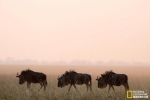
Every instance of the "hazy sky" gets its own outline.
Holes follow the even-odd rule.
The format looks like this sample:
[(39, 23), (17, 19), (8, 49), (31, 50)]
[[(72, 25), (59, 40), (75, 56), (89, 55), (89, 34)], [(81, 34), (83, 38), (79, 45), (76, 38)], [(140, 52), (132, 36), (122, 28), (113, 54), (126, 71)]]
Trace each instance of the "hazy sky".
[(0, 0), (0, 59), (4, 60), (9, 57), (20, 60), (25, 59), (29, 59), (41, 61), (43, 60), (50, 61), (61, 61), (86, 60), (94, 62), (97, 61), (122, 61), (131, 62), (135, 61), (140, 62), (146, 62), (150, 63), (150, 0), (85, 0), (23, 0)]

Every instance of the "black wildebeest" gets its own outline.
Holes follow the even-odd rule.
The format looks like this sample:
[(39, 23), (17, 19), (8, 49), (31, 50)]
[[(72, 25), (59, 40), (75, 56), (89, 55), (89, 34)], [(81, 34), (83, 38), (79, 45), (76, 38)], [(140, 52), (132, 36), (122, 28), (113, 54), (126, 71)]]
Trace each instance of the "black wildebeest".
[(73, 85), (76, 90), (76, 85), (75, 84), (81, 85), (86, 84), (87, 90), (88, 91), (89, 86), (92, 91), (92, 84), (91, 79), (92, 81), (91, 76), (92, 75), (86, 74), (78, 73), (74, 71), (68, 71), (70, 72), (66, 71), (65, 74), (64, 74), (59, 78), (58, 76), (58, 87), (62, 87), (61, 88), (65, 86), (70, 84), (70, 86), (68, 92), (69, 92), (72, 86)]
[(23, 83), (27, 82), (27, 88), (30, 88), (30, 84), (33, 83), (38, 83), (42, 86), (41, 87), (39, 90), (44, 86), (44, 92), (46, 89), (47, 84), (46, 75), (44, 74), (39, 72), (35, 72), (31, 70), (27, 69), (29, 70), (23, 70), (19, 76), (18, 72), (16, 77), (20, 78), (19, 79), (19, 84), (23, 84)]
[(103, 74), (100, 75), (102, 76), (98, 78), (98, 76), (96, 80), (98, 81), (98, 88), (105, 88), (107, 85), (108, 84), (109, 86), (108, 93), (111, 87), (114, 91), (114, 87), (112, 86), (118, 86), (123, 85), (125, 87), (125, 91), (129, 90), (128, 79), (127, 75), (123, 74), (117, 74), (112, 71), (107, 71)]

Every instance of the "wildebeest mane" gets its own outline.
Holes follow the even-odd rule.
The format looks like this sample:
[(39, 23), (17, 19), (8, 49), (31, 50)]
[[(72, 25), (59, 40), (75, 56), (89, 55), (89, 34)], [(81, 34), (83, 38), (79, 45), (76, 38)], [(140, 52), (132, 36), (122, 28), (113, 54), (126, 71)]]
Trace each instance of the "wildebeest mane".
[(77, 72), (73, 70), (69, 70), (71, 71), (66, 71), (65, 73), (61, 75), (61, 77), (66, 76), (72, 75), (73, 74), (77, 74)]
[(117, 74), (111, 70), (110, 71), (106, 71), (105, 73), (101, 75), (102, 77), (105, 76), (109, 76), (113, 74)]
[(26, 70), (21, 71), (21, 75), (23, 75), (27, 74), (31, 72), (35, 72), (29, 69), (28, 69)]

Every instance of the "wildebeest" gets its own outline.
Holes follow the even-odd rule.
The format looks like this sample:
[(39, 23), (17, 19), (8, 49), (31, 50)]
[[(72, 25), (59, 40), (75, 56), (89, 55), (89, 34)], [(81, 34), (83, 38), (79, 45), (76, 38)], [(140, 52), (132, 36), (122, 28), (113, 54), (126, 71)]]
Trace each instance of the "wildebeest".
[(92, 84), (91, 79), (92, 81), (91, 75), (87, 74), (78, 73), (74, 71), (68, 71), (70, 72), (66, 71), (60, 78), (58, 76), (58, 87), (62, 87), (61, 88), (65, 86), (70, 84), (70, 86), (68, 92), (69, 92), (72, 86), (73, 85), (76, 90), (76, 85), (75, 84), (81, 85), (86, 84), (87, 90), (88, 91), (89, 86), (92, 91)]
[(28, 70), (23, 70), (19, 76), (18, 72), (16, 77), (20, 78), (19, 79), (19, 84), (23, 84), (23, 83), (27, 82), (27, 88), (30, 88), (30, 84), (33, 83), (38, 83), (42, 86), (41, 87), (39, 90), (44, 86), (44, 92), (46, 89), (47, 84), (46, 75), (44, 74), (39, 72), (35, 72), (31, 70), (27, 69)]
[(114, 91), (114, 87), (112, 86), (118, 86), (123, 85), (125, 87), (125, 91), (129, 90), (128, 79), (127, 75), (123, 74), (117, 74), (112, 71), (107, 71), (103, 74), (100, 75), (102, 76), (98, 78), (98, 76), (96, 80), (98, 81), (98, 88), (105, 88), (107, 85), (108, 84), (109, 86), (108, 93), (111, 87)]

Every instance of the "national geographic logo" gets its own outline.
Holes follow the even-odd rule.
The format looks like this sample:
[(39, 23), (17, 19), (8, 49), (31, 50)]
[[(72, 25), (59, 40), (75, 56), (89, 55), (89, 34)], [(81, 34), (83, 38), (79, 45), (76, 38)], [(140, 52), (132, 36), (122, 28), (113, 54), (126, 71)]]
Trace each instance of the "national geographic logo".
[(138, 91), (128, 90), (127, 93), (127, 98), (130, 98), (128, 99), (133, 98), (148, 98), (148, 93), (146, 93), (143, 91)]
[(133, 91), (132, 90), (128, 90), (127, 93), (127, 98), (133, 98)]

